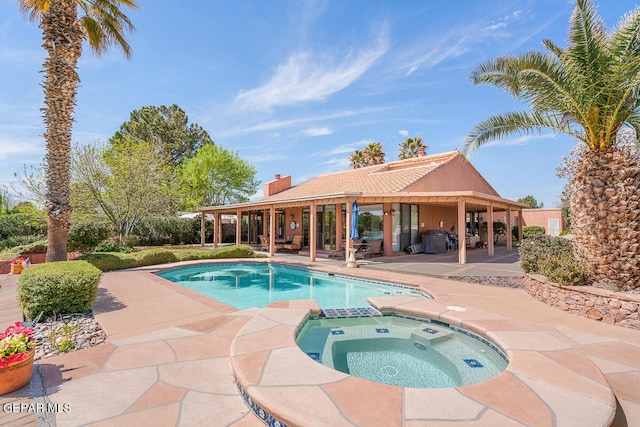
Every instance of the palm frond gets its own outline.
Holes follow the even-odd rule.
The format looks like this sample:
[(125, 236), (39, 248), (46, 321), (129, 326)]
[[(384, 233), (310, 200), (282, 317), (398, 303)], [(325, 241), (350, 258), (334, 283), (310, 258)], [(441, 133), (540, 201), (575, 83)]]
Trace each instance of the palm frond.
[(49, 10), (50, 0), (18, 0), (19, 12), (26, 18), (31, 22), (39, 22), (41, 18), (42, 13)]
[(534, 111), (532, 112), (510, 112), (500, 115), (492, 116), (477, 124), (465, 140), (464, 153), (469, 158), (476, 149), (490, 140), (499, 139), (515, 134), (520, 135), (526, 135), (539, 134), (542, 130), (547, 129), (568, 134), (573, 136), (578, 139), (586, 142), (584, 135), (574, 130), (561, 116)]

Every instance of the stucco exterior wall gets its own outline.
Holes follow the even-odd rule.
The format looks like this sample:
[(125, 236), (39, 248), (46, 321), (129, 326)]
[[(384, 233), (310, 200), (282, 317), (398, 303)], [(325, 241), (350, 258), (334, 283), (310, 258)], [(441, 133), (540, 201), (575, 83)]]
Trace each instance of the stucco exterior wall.
[[(419, 205), (419, 233), (421, 234), (427, 230), (434, 230), (451, 231), (451, 227), (457, 224), (457, 208), (453, 207), (430, 205)], [(443, 221), (443, 227), (438, 226), (440, 221)], [(457, 225), (454, 233), (458, 234)]]
[(486, 194), (499, 196), (497, 192), (491, 186), (477, 171), (472, 165), (461, 156), (458, 156), (431, 173), (425, 178), (407, 187), (405, 191), (414, 192), (447, 191), (474, 191), (481, 192)]

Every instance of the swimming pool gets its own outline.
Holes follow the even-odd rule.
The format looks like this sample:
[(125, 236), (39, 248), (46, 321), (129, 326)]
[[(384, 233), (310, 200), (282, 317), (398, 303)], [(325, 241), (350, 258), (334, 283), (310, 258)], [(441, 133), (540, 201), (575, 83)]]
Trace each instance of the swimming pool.
[(159, 276), (185, 287), (239, 309), (258, 307), (262, 308), (274, 302), (286, 300), (314, 299), (322, 309), (369, 308), (367, 298), (372, 296), (411, 295), (421, 298), (421, 292), (411, 287), (382, 282), (366, 280), (290, 267), (269, 263), (222, 263), (180, 268), (159, 273)]
[(473, 384), (487, 380), (501, 373), (507, 366), (506, 356), (494, 344), (467, 331), (441, 323), (393, 316), (380, 317), (335, 319), (310, 319), (301, 329), (296, 339), (298, 346), (313, 359), (333, 369), (358, 377), (381, 383), (414, 388), (445, 388)]

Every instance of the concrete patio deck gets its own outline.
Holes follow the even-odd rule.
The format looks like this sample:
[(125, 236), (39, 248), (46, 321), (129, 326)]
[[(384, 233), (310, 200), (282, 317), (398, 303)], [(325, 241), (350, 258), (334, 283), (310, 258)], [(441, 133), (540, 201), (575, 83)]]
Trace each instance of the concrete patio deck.
[[(34, 375), (29, 386), (0, 398), (0, 425), (46, 425), (54, 419), (57, 426), (97, 425), (220, 426), (258, 426), (263, 424), (249, 409), (237, 389), (230, 361), (231, 348), (235, 337), (251, 333), (251, 323), (261, 311), (257, 309), (239, 311), (156, 277), (150, 273), (160, 267), (104, 273), (94, 310), (95, 316), (108, 335), (107, 343), (98, 347), (45, 359), (38, 363), (39, 375)], [(413, 254), (407, 260), (375, 258), (358, 269), (346, 269), (343, 262), (324, 260), (312, 264), (298, 256), (277, 255), (275, 261), (344, 274), (421, 286), (432, 294), (438, 304), (460, 306), (484, 311), (500, 319), (501, 328), (509, 325), (521, 330), (523, 322), (546, 331), (562, 343), (562, 354), (550, 355), (564, 366), (569, 366), (581, 357), (586, 357), (601, 371), (617, 399), (618, 405), (613, 426), (640, 425), (640, 331), (607, 325), (548, 307), (519, 290), (486, 286), (434, 277), (476, 274), (517, 276), (517, 269), (508, 254), (500, 254), (492, 259), (460, 266), (456, 263), (422, 261)], [(467, 419), (449, 418), (452, 424), (495, 425), (491, 420), (522, 426), (524, 420), (532, 420), (530, 425), (561, 425), (553, 422), (555, 414), (563, 411), (552, 404), (546, 407), (547, 419), (531, 418), (531, 406), (517, 404), (517, 399), (507, 408), (502, 404), (484, 398), (484, 403), (491, 411)], [(16, 321), (15, 286), (17, 276), (0, 277), (0, 328)], [(49, 403), (57, 412), (6, 411), (7, 402)], [(263, 352), (247, 353), (245, 357), (254, 358), (255, 375), (259, 375), (265, 356)], [(314, 395), (299, 394), (297, 405), (315, 406)], [(410, 425), (446, 424), (447, 419), (429, 420), (413, 420)], [(281, 335), (276, 334), (270, 343), (272, 348), (287, 348), (291, 342), (279, 342)], [(552, 380), (548, 377), (537, 391), (547, 390)], [(350, 419), (350, 425), (373, 425), (368, 423)], [(524, 335), (513, 332), (511, 338), (526, 340)], [(519, 372), (526, 371), (527, 366), (519, 365)], [(575, 360), (565, 355), (576, 352)], [(340, 404), (349, 406), (350, 397)], [(309, 420), (310, 426), (319, 420)]]

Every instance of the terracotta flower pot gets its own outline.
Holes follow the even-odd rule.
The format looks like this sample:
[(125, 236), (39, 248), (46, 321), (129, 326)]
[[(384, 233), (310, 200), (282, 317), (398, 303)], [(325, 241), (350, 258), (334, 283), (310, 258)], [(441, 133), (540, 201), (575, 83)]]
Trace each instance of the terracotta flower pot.
[(10, 269), (10, 273), (13, 274), (19, 274), (22, 272), (23, 268), (24, 267), (20, 264), (12, 264)]
[(26, 358), (21, 361), (10, 365), (8, 367), (0, 368), (0, 396), (14, 391), (26, 385), (31, 379), (33, 367), (33, 361), (35, 353), (35, 349), (32, 349), (27, 352)]

